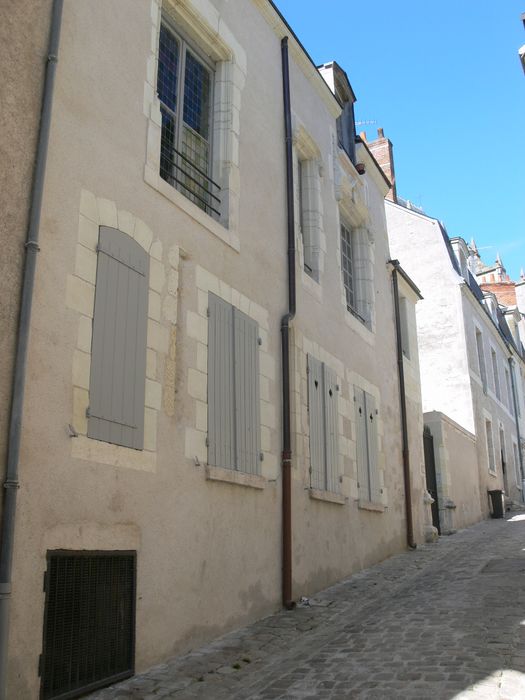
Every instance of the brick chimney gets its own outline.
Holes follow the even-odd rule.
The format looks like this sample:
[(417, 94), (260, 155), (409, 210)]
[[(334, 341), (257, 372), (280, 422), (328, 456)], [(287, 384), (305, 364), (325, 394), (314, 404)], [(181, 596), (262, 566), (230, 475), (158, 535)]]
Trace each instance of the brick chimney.
[(377, 128), (377, 139), (373, 141), (367, 142), (368, 147), (372, 153), (375, 159), (391, 183), (391, 188), (385, 197), (391, 201), (397, 202), (397, 195), (395, 181), (395, 175), (393, 155), (393, 147), (391, 141), (384, 136), (383, 128)]

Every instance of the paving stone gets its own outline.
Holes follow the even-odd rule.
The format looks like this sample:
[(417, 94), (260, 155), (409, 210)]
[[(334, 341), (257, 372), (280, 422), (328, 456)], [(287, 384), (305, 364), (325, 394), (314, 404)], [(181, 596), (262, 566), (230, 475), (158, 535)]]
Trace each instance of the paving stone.
[(514, 700), (525, 697), (525, 627), (520, 624), (525, 618), (525, 588), (522, 584), (525, 532), (525, 520), (509, 523), (504, 520), (492, 520), (394, 557), (315, 595), (315, 605), (282, 612), (237, 631), (192, 652), (159, 665), (133, 679), (91, 695), (91, 700), (158, 700), (165, 697), (175, 700), (305, 700), (309, 698), (337, 700), (451, 700)]

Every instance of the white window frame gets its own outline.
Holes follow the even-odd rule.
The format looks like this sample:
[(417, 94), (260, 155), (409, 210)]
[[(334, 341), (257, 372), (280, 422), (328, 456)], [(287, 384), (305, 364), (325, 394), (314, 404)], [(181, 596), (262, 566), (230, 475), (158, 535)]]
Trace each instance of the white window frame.
[[(217, 8), (210, 0), (201, 0), (198, 4), (165, 0), (162, 7), (157, 6), (151, 14), (151, 36), (144, 88), (143, 112), (147, 119), (146, 160), (144, 170), (144, 181), (207, 230), (236, 251), (240, 252), (239, 223), (240, 181), (239, 167), (241, 101), (247, 73), (247, 60), (245, 50), (237, 40), (235, 34), (219, 15)], [(182, 27), (186, 38), (212, 61), (215, 67), (215, 86), (213, 98), (212, 172), (217, 183), (220, 187), (221, 213), (219, 220), (214, 219), (167, 182), (160, 177), (161, 119), (160, 102), (157, 95), (157, 69), (160, 27), (163, 15), (168, 15), (176, 27)]]

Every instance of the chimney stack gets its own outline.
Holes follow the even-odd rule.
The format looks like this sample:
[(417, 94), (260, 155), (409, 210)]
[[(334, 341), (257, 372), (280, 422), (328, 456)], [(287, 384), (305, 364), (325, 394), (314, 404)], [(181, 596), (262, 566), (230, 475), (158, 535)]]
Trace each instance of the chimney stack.
[(377, 128), (377, 139), (369, 142), (367, 144), (375, 159), (382, 170), (391, 183), (391, 188), (385, 197), (391, 201), (397, 202), (397, 196), (395, 180), (395, 176), (393, 154), (393, 147), (391, 141), (385, 137), (383, 128)]

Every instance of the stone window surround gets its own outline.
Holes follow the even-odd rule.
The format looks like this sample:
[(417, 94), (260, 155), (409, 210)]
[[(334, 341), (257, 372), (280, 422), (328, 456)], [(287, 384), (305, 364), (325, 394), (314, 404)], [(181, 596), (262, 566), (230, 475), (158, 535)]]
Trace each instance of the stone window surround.
[[(80, 196), (79, 223), (74, 274), (67, 275), (66, 306), (78, 314), (77, 340), (73, 355), (72, 377), (73, 397), (73, 415), (71, 423), (78, 435), (71, 442), (72, 457), (89, 461), (152, 472), (156, 472), (157, 446), (157, 422), (162, 400), (162, 386), (158, 379), (158, 369), (162, 357), (168, 354), (177, 321), (177, 304), (179, 248), (172, 245), (164, 261), (162, 242), (156, 239), (148, 226), (131, 212), (118, 209), (114, 201), (98, 197), (83, 188)], [(91, 355), (91, 340), (97, 265), (97, 246), (100, 226), (113, 227), (132, 237), (149, 254), (150, 268), (148, 302), (147, 350), (145, 383), (144, 448), (139, 450), (87, 438), (87, 421), (86, 410), (89, 405), (89, 390)]]
[[(144, 91), (143, 111), (148, 121), (147, 132), (146, 161), (144, 171), (144, 181), (183, 210), (192, 218), (236, 251), (241, 251), (238, 226), (240, 189), (239, 166), (239, 144), (241, 95), (245, 83), (247, 68), (246, 54), (231, 32), (210, 0), (200, 0), (197, 7), (189, 0), (151, 0), (151, 42)], [(217, 221), (207, 214), (184, 195), (160, 177), (161, 114), (160, 102), (156, 93), (159, 37), (162, 13), (166, 13), (180, 30), (205, 51), (215, 63), (212, 138), (212, 177), (221, 187), (221, 219)]]
[[(295, 205), (295, 225), (296, 245), (298, 253), (302, 285), (322, 301), (322, 291), (321, 280), (324, 269), (324, 263), (327, 247), (323, 221), (323, 202), (321, 190), (321, 182), (324, 172), (324, 167), (319, 147), (295, 114), (292, 115), (292, 125), (294, 156), (293, 161), (295, 189), (294, 195)], [(313, 275), (308, 274), (305, 270), (305, 257), (303, 236), (300, 227), (300, 211), (301, 207), (298, 166), (298, 161), (306, 161), (309, 169), (313, 186), (304, 192), (309, 201), (313, 223), (310, 228), (314, 234), (311, 241), (318, 264), (313, 271)], [(318, 177), (313, 177), (316, 173)]]
[[(277, 425), (278, 410), (271, 397), (275, 394), (274, 387), (277, 372), (275, 359), (269, 352), (269, 314), (267, 310), (202, 267), (195, 265), (195, 283), (197, 294), (197, 311), (186, 311), (186, 336), (195, 342), (196, 350), (189, 355), (195, 360), (189, 365), (187, 375), (188, 387), (187, 392), (194, 405), (195, 424), (185, 429), (185, 456), (197, 466), (205, 465), (205, 479), (263, 490), (269, 482), (276, 482), (279, 470), (276, 446), (278, 442)], [(263, 458), (259, 475), (249, 474), (232, 469), (225, 469), (207, 464), (208, 405), (207, 400), (208, 366), (208, 300), (210, 292), (216, 295), (240, 310), (258, 323), (261, 342), (259, 353), (260, 429), (260, 442)]]
[[(337, 219), (336, 256), (338, 268), (340, 272), (340, 302), (345, 310), (345, 323), (354, 330), (371, 346), (375, 345), (376, 322), (374, 305), (373, 274), (375, 262), (374, 237), (371, 228), (370, 217), (367, 207), (368, 196), (365, 181), (356, 178), (353, 171), (350, 167), (348, 157), (339, 155), (341, 150), (334, 140), (334, 195), (338, 204)], [(345, 221), (350, 228), (359, 230), (359, 241), (355, 249), (357, 261), (362, 260), (370, 272), (371, 280), (362, 280), (366, 286), (361, 292), (364, 296), (369, 307), (370, 317), (369, 323), (364, 323), (347, 310), (346, 296), (343, 279), (341, 264), (341, 243), (340, 236), (341, 218)], [(359, 273), (356, 277), (358, 291), (360, 283)]]
[[(322, 348), (319, 344), (310, 340), (295, 328), (293, 332), (293, 342), (295, 350), (293, 358), (294, 368), (292, 394), (292, 427), (294, 443), (293, 450), (297, 457), (294, 464), (294, 469), (300, 469), (299, 473), (309, 494), (312, 499), (341, 504), (354, 501), (360, 509), (382, 512), (387, 508), (387, 491), (384, 481), (385, 454), (382, 447), (384, 431), (379, 390), (363, 377), (345, 367), (341, 361)], [(307, 357), (309, 353), (332, 368), (336, 373), (340, 389), (338, 396), (339, 477), (342, 489), (337, 494), (310, 488), (309, 468), (310, 464), (307, 369)], [(375, 397), (379, 411), (377, 420), (378, 432), (378, 466), (383, 499), (381, 503), (371, 503), (360, 501), (358, 497), (357, 476), (357, 468), (356, 423), (353, 399), (351, 393), (353, 385), (359, 386)]]

